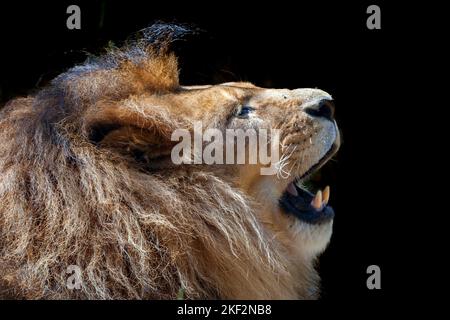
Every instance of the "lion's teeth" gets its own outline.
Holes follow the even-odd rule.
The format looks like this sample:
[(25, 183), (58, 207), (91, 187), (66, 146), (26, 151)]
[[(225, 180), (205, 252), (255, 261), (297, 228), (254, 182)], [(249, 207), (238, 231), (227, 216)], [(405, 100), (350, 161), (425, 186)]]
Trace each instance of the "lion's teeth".
[(296, 197), (298, 196), (298, 193), (293, 183), (289, 183), (287, 188), (287, 192)]
[(327, 185), (323, 191), (323, 206), (326, 206), (328, 203), (330, 196), (330, 187), (328, 186)]
[(322, 208), (322, 192), (320, 189), (316, 194), (311, 203), (312, 206), (317, 210), (321, 210)]

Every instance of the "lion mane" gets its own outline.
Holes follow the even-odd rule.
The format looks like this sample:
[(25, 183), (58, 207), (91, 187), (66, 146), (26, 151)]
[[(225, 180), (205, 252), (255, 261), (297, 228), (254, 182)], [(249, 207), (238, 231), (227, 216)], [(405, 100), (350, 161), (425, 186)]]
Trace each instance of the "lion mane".
[[(294, 277), (287, 257), (281, 254), (282, 250), (266, 233), (254, 214), (257, 205), (222, 175), (203, 166), (177, 167), (168, 170), (146, 171), (127, 156), (97, 145), (95, 136), (102, 133), (93, 129), (132, 123), (137, 128), (165, 137), (181, 124), (158, 112), (142, 114), (139, 108), (132, 105), (133, 98), (150, 92), (156, 95), (175, 91), (179, 88), (177, 60), (168, 45), (186, 31), (184, 27), (158, 24), (144, 30), (141, 39), (119, 49), (112, 49), (102, 57), (93, 59), (62, 74), (35, 95), (10, 101), (0, 112), (0, 263), (0, 296), (12, 298), (43, 299), (174, 299), (182, 291), (187, 299), (241, 298), (245, 299), (296, 298), (300, 289), (316, 281), (314, 277)], [(77, 289), (69, 289), (67, 268), (74, 265), (81, 269), (81, 286)], [(126, 109), (121, 107), (125, 99), (129, 105)]]

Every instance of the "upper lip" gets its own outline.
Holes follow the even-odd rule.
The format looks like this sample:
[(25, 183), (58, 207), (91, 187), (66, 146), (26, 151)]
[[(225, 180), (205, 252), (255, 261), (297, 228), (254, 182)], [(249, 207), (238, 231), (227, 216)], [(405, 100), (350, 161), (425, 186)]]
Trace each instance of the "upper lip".
[(318, 170), (331, 158), (332, 158), (339, 148), (339, 144), (334, 143), (331, 147), (321, 159), (304, 173), (299, 177), (296, 179), (300, 180), (304, 180), (307, 178), (312, 174)]

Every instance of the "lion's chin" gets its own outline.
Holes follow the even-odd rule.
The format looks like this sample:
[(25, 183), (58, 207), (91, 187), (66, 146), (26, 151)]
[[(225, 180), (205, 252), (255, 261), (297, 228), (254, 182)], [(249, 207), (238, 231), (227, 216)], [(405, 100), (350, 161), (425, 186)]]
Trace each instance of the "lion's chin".
[(297, 219), (295, 228), (293, 228), (294, 236), (294, 242), (297, 247), (297, 250), (301, 251), (301, 255), (306, 258), (313, 259), (323, 252), (326, 248), (330, 241), (332, 234), (333, 224), (333, 220), (329, 220), (327, 223), (323, 223), (319, 225), (315, 224), (315, 225), (305, 223)]

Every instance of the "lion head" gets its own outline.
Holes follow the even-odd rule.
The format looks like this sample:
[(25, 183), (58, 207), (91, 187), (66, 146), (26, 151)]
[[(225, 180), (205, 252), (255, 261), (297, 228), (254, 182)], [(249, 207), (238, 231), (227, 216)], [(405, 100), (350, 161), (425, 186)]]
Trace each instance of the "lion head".
[[(334, 212), (328, 205), (329, 187), (313, 196), (301, 183), (329, 159), (339, 147), (339, 133), (333, 117), (334, 109), (331, 95), (317, 89), (267, 89), (241, 82), (202, 86), (179, 85), (177, 59), (168, 49), (168, 42), (184, 29), (176, 26), (156, 25), (145, 31), (143, 40), (71, 69), (58, 77), (49, 86), (33, 96), (13, 100), (6, 105), (0, 116), (0, 129), (3, 139), (0, 149), (0, 292), (3, 296), (33, 298), (175, 298), (182, 289), (185, 298), (264, 299), (308, 299), (317, 297), (318, 276), (314, 270), (314, 260), (330, 240)], [(206, 128), (214, 128), (224, 133), (227, 129), (276, 129), (280, 131), (279, 142), (274, 148), (281, 154), (274, 175), (261, 175), (261, 168), (268, 165), (260, 162), (237, 164), (173, 163), (172, 152), (177, 143), (171, 136), (174, 131), (181, 128), (193, 133), (195, 122)], [(68, 266), (76, 266), (80, 271), (78, 287), (68, 286)]]

